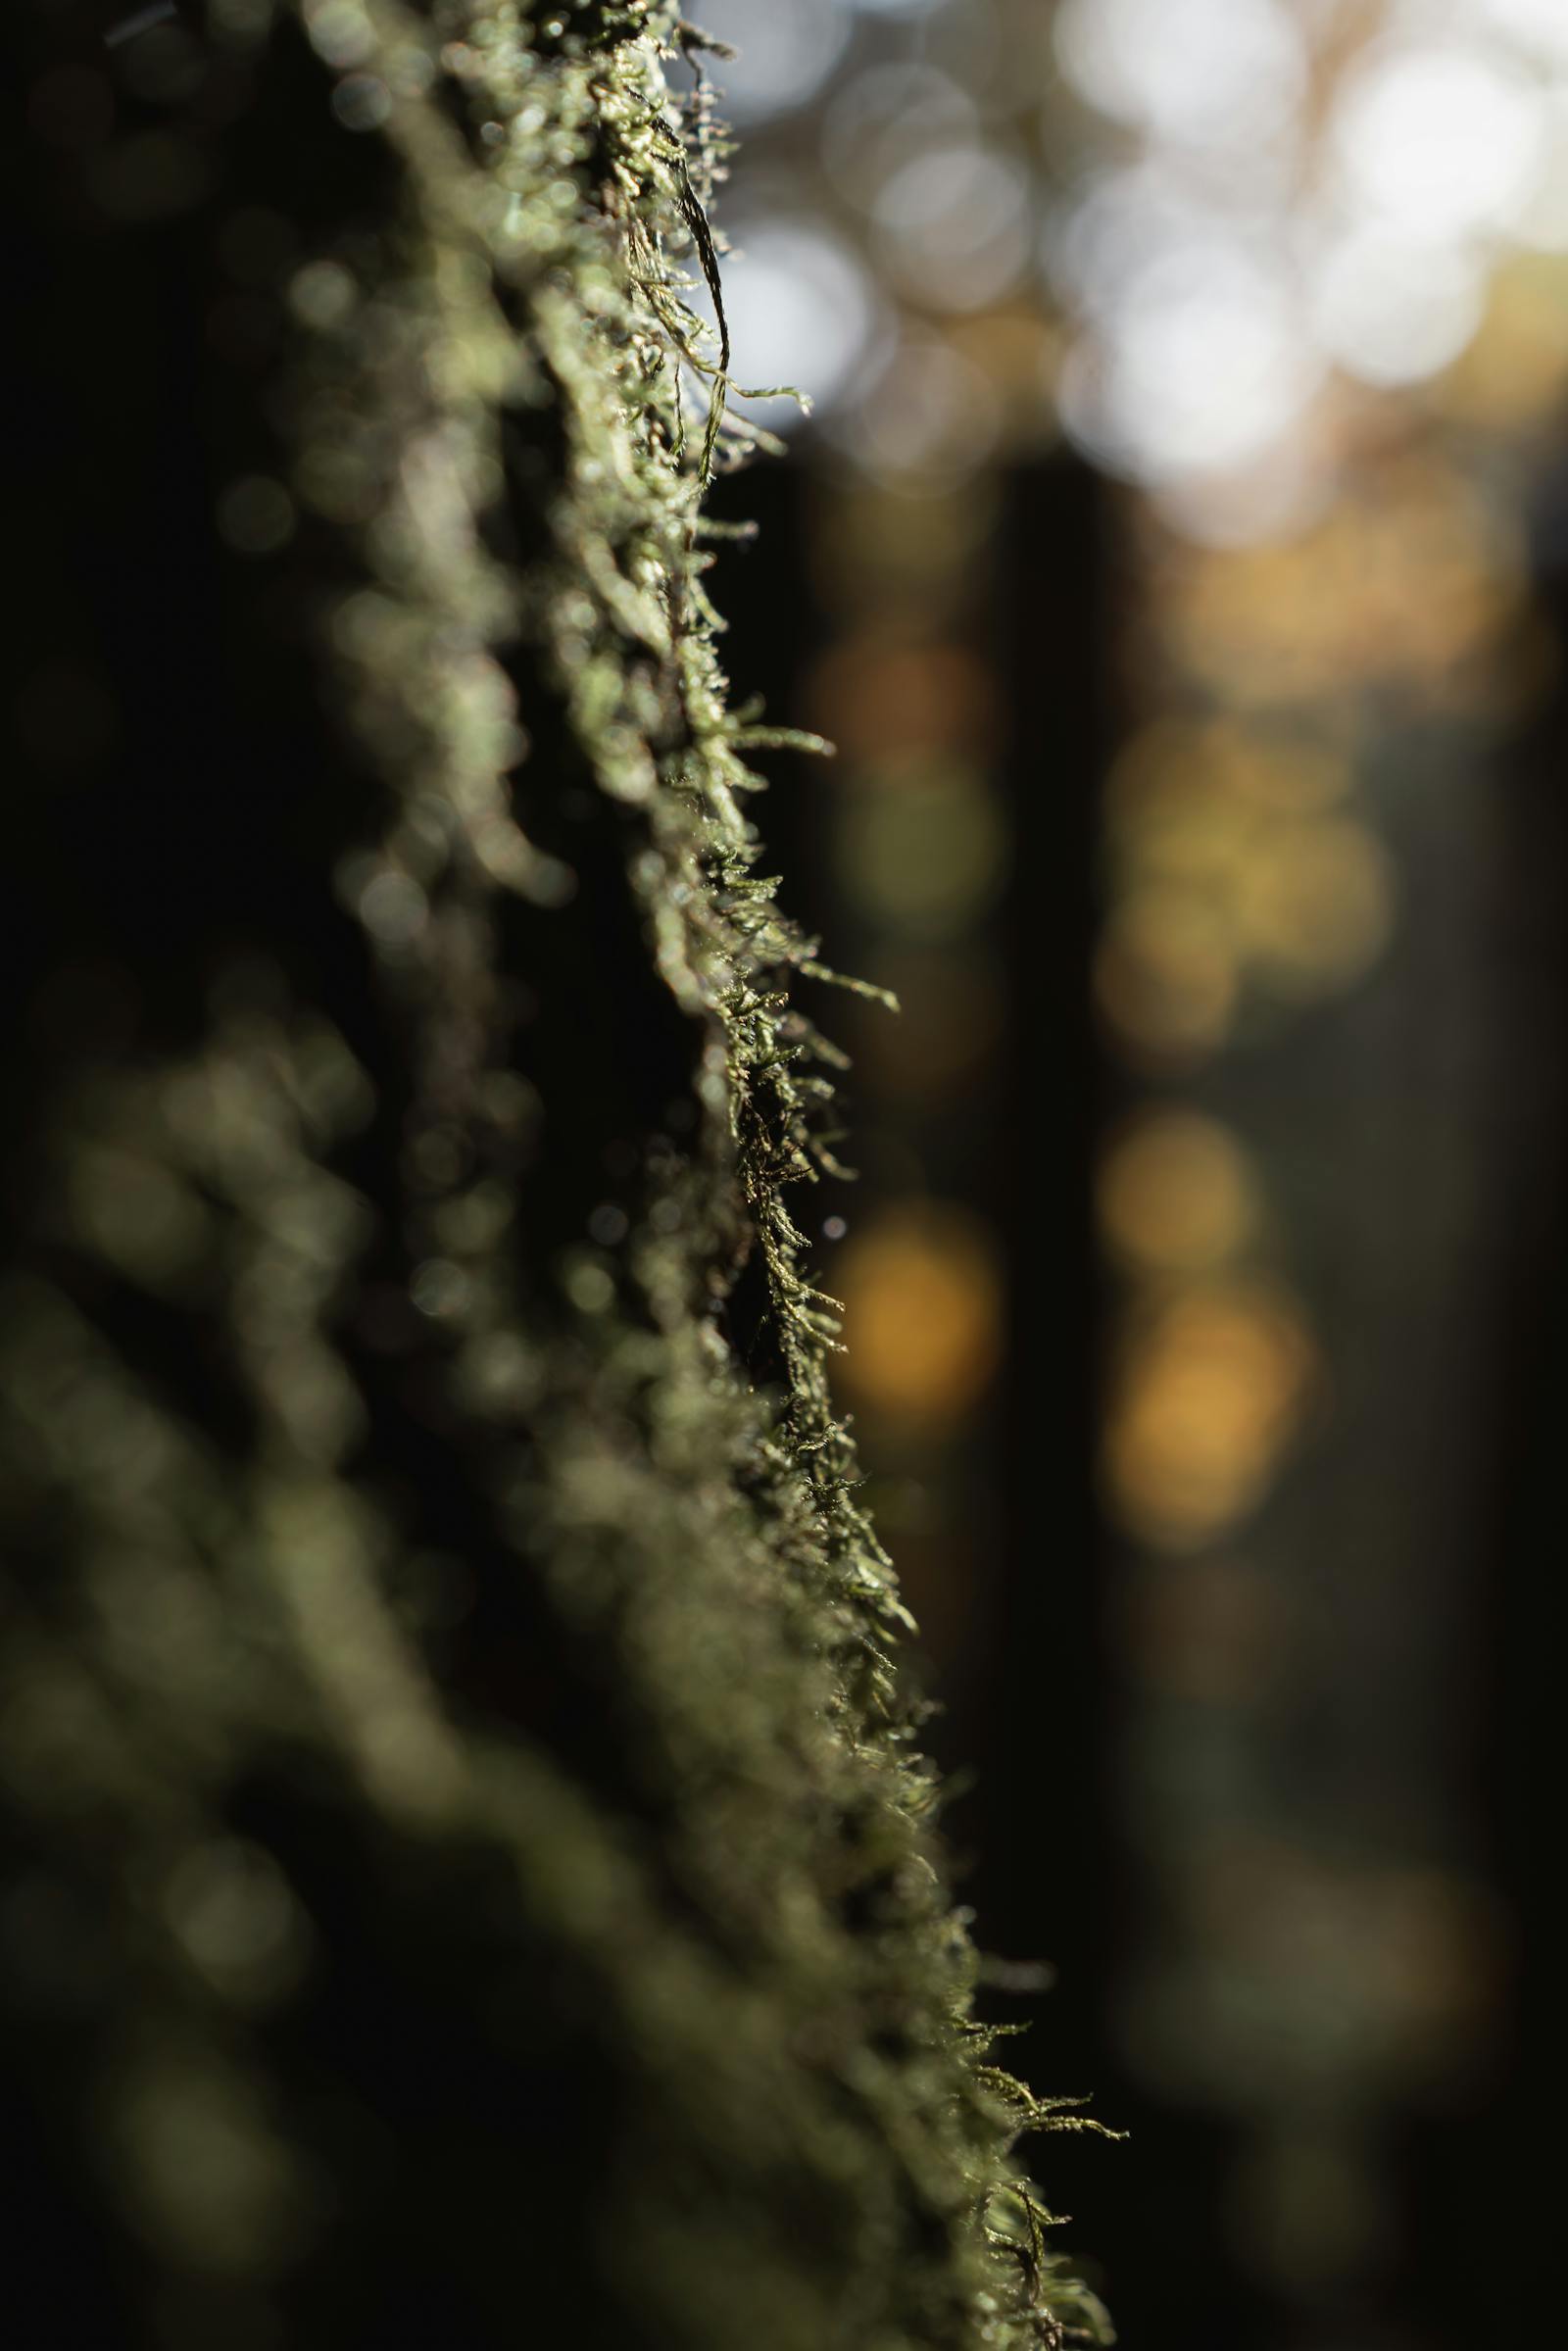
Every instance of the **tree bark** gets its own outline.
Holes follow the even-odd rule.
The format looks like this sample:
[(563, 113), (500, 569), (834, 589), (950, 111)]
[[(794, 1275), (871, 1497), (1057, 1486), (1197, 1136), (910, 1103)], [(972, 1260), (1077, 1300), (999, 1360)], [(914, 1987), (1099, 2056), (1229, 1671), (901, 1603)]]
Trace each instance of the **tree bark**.
[(1024, 2343), (1095, 2314), (1044, 2244), (1009, 2150), (1021, 2128), (1077, 2125), (989, 2069), (894, 1645), (903, 1613), (827, 1391), (833, 1309), (813, 1289), (785, 1195), (824, 1165), (832, 1059), (790, 993), (815, 959), (758, 875), (747, 726), (728, 707), (703, 590), (702, 472), (742, 443), (695, 364), (678, 285), (702, 261), (708, 136), (662, 81), (681, 37), (666, 4), (401, 8), (388, 0), (231, 0), (137, 15), (63, 0), (13, 12), (6, 60), (29, 102), (28, 227), (13, 240), (28, 404), (14, 553), (23, 766), (4, 886), (13, 1106), (0, 1375), (5, 1567), (0, 1827), (12, 1862), (0, 1921), (15, 2339), (233, 2349), (529, 2339), (717, 2351)]

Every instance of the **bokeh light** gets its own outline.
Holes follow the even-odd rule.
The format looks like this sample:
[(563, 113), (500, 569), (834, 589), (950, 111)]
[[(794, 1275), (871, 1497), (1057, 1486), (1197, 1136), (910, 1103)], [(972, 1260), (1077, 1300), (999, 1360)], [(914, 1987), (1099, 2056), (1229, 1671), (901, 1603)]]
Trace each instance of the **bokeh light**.
[(1196, 148), (1249, 144), (1278, 135), (1292, 124), (1305, 93), (1308, 60), (1298, 24), (1281, 0), (1185, 0), (1178, 12), (1161, 0), (1064, 0), (1054, 19), (1057, 55), (1068, 76), (1091, 102), (1109, 115), (1157, 137)]
[(1128, 1529), (1157, 1548), (1199, 1547), (1237, 1522), (1259, 1500), (1307, 1402), (1314, 1351), (1298, 1314), (1289, 1298), (1254, 1284), (1197, 1285), (1150, 1312), (1147, 1324), (1136, 1328), (1110, 1406), (1105, 1443), (1105, 1468), (1112, 1509)]
[(870, 210), (877, 243), (890, 276), (919, 304), (965, 312), (986, 307), (1014, 285), (1031, 254), (1034, 233), (1027, 175), (1017, 163), (986, 146), (956, 141), (928, 147), (893, 171), (879, 188)]
[(1349, 69), (1335, 98), (1330, 130), (1333, 159), (1349, 202), (1377, 222), (1439, 241), (1503, 226), (1538, 172), (1544, 141), (1539, 90), (1526, 73), (1478, 44), (1406, 45), (1396, 42), (1373, 50)]
[(1191, 1110), (1177, 1109), (1145, 1115), (1116, 1141), (1102, 1163), (1099, 1188), (1100, 1218), (1109, 1244), (1132, 1264), (1174, 1275), (1208, 1271), (1237, 1253), (1251, 1237), (1259, 1213), (1255, 1180), (1237, 1140), (1215, 1121)]
[(763, 118), (805, 106), (833, 74), (851, 35), (852, 19), (842, 0), (784, 0), (782, 5), (759, 6), (756, 0), (705, 0), (702, 28), (733, 48), (735, 54), (721, 63), (725, 116), (739, 127), (747, 127)]
[[(885, 336), (877, 289), (853, 248), (820, 220), (799, 214), (776, 220), (755, 214), (735, 216), (727, 223), (731, 250), (723, 268), (723, 294), (737, 383), (749, 389), (798, 386), (808, 402), (831, 406)], [(782, 397), (738, 400), (743, 413), (776, 431), (793, 431), (806, 413), (801, 400)], [(711, 321), (714, 313), (707, 286), (692, 290), (692, 308)]]
[(1549, 247), (1565, 219), (1560, 35), (1545, 10), (1467, 0), (1438, 11), (1373, 10), (1353, 32), (1331, 13), (1288, 9), (1277, 0), (1208, 0), (1174, 11), (1148, 0), (1067, 0), (1056, 19), (1056, 51), (1069, 81), (1136, 144), (1126, 161), (1089, 182), (1050, 226), (1047, 269), (1085, 322), (1063, 377), (1063, 422), (1087, 451), (1153, 490), (1177, 527), (1220, 543), (1271, 535), (1311, 511), (1313, 490), (1338, 467), (1334, 429), (1304, 432), (1307, 409), (1341, 376), (1374, 388), (1424, 384), (1468, 348), (1485, 315), (1489, 279), (1511, 240)]
[(1000, 1347), (1001, 1290), (994, 1254), (983, 1228), (959, 1210), (942, 1204), (917, 1202), (889, 1209), (846, 1244), (834, 1275), (843, 1297), (850, 1350), (845, 1359), (845, 1383), (853, 1398), (893, 1422), (916, 1429), (939, 1428), (958, 1418), (977, 1401), (995, 1370)]

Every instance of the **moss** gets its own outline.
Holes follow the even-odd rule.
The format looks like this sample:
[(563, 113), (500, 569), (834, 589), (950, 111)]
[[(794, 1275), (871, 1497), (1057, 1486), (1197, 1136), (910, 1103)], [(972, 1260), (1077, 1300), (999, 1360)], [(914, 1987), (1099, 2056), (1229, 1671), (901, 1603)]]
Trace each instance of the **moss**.
[[(193, 517), (163, 577), (213, 695), (199, 739), (132, 624), (69, 568), (49, 609), (59, 638), (102, 643), (101, 691), (122, 718), (56, 798), (24, 887), (44, 908), (18, 995), (35, 1139), (9, 1169), (18, 1198), (0, 1357), (9, 1613), (0, 1804), (19, 1867), (5, 1919), (5, 2016), (34, 2214), (17, 2297), (123, 2344), (499, 2343), (552, 2321), (561, 2339), (713, 2351), (890, 2351), (1050, 2340), (1102, 2316), (1060, 2266), (1010, 2151), (1023, 2131), (1092, 2127), (994, 2070), (968, 2005), (977, 1961), (945, 1886), (934, 1782), (894, 1656), (906, 1616), (828, 1391), (837, 1327), (787, 1201), (830, 1165), (834, 1053), (795, 1004), (798, 975), (830, 976), (760, 879), (749, 755), (774, 738), (730, 707), (706, 592), (705, 478), (752, 447), (684, 298), (714, 256), (703, 215), (720, 150), (704, 86), (673, 100), (663, 69), (698, 38), (664, 6), (214, 6), (196, 63), (156, 100), (187, 192), (161, 212), (90, 196), (124, 183), (140, 122), (52, 187), (54, 258), (107, 257), (136, 313), (114, 400), (132, 409), (188, 366), (201, 428), (152, 469)], [(36, 560), (48, 577), (80, 458), (64, 443)], [(122, 553), (146, 543), (138, 491), (90, 521)], [(80, 429), (114, 434), (109, 396), (78, 382)], [(765, 1302), (742, 1348), (731, 1322), (742, 1274)], [(94, 2254), (62, 2287), (61, 2247)]]

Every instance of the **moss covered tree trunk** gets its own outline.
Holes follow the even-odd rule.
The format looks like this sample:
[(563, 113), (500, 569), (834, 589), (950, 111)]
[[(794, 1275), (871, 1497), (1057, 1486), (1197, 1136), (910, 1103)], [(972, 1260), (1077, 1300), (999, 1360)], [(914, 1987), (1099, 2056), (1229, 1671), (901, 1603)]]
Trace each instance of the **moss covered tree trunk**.
[(23, 768), (6, 828), (12, 1108), (0, 1377), (4, 1539), (0, 1940), (13, 2340), (197, 2349), (546, 2341), (689, 2351), (860, 2351), (1026, 2342), (1092, 2314), (1050, 2255), (1008, 2151), (1023, 2125), (1067, 2125), (989, 2068), (930, 1822), (935, 1792), (891, 1658), (903, 1616), (824, 1380), (832, 1328), (787, 1205), (826, 1162), (831, 1054), (796, 1004), (813, 960), (759, 875), (748, 726), (728, 710), (704, 587), (703, 473), (735, 445), (680, 296), (707, 246), (703, 111), (665, 89), (680, 31), (666, 5), (398, 7), (392, 0), (217, 0), (168, 13), (19, 0), (0, 38), (31, 115), (16, 299), (30, 400), (13, 579)]

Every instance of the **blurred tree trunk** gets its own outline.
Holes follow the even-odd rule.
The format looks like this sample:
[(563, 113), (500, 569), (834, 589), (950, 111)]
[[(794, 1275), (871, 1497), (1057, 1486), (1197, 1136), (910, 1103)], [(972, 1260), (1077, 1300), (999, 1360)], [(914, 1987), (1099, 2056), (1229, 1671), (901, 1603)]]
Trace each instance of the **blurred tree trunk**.
[(1006, 2152), (1022, 2126), (1063, 2124), (988, 2068), (967, 2009), (974, 1958), (943, 1889), (930, 1782), (889, 1654), (902, 1613), (826, 1394), (830, 1307), (812, 1292), (781, 1192), (824, 1164), (828, 1053), (786, 998), (810, 954), (755, 876), (745, 729), (727, 710), (701, 585), (701, 421), (682, 423), (683, 321), (667, 256), (704, 239), (701, 105), (670, 128), (663, 0), (564, 7), (532, 27), (511, 7), (228, 0), (166, 11), (21, 0), (3, 35), (10, 80), (28, 101), (27, 217), (11, 249), (29, 401), (12, 561), (22, 768), (5, 859), (13, 1142), (0, 1366), (4, 1535), (0, 1962), (15, 2339), (182, 2347), (514, 2341), (788, 2351), (1055, 2340), (1060, 2317), (1095, 2317), (1050, 2256)]

